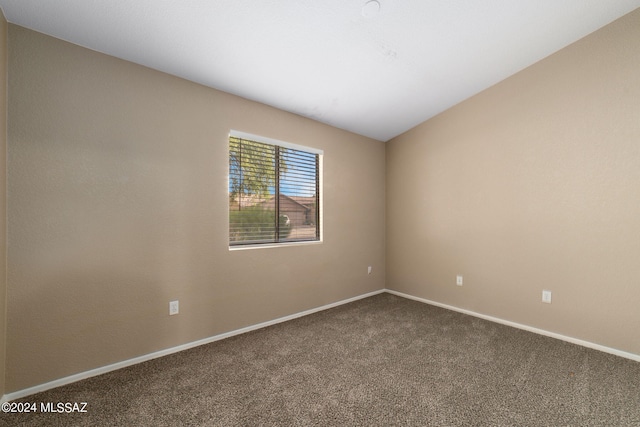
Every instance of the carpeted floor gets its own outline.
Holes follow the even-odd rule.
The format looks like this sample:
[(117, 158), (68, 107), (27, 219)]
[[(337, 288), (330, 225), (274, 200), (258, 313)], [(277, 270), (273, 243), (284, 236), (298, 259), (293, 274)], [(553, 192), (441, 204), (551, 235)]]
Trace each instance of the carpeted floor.
[(2, 426), (310, 426), (640, 426), (640, 363), (388, 294), (381, 294), (360, 301), (144, 363), (21, 399), (31, 402), (87, 402), (86, 413), (60, 414), (0, 414)]

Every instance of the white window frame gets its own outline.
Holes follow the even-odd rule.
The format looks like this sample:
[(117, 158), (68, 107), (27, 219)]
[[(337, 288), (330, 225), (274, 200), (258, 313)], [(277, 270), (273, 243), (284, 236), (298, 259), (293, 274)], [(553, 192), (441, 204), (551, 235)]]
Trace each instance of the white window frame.
[[(280, 140), (236, 130), (231, 130), (228, 135), (226, 142), (228, 147), (230, 138), (236, 138), (298, 150), (318, 155), (318, 191), (319, 195), (318, 210), (318, 239), (316, 240), (285, 242), (279, 242), (261, 243), (241, 245), (232, 245), (228, 241), (228, 247), (230, 251), (239, 251), (257, 249), (265, 249), (292, 246), (300, 246), (317, 245), (323, 243), (324, 230), (323, 205), (324, 201), (323, 192), (323, 164), (324, 150), (292, 143)], [(228, 192), (230, 176), (230, 172), (228, 169), (226, 191)], [(227, 227), (229, 227), (229, 205), (227, 205)], [(229, 153), (227, 148), (227, 155)]]

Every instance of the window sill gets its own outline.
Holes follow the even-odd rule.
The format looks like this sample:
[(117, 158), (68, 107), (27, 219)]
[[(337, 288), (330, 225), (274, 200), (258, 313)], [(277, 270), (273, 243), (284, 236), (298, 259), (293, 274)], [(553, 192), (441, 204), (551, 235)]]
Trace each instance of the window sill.
[(318, 241), (309, 241), (291, 242), (268, 244), (241, 245), (237, 246), (229, 246), (229, 251), (238, 251), (258, 249), (265, 249), (286, 247), (297, 246), (303, 246), (318, 245), (323, 243), (321, 239)]

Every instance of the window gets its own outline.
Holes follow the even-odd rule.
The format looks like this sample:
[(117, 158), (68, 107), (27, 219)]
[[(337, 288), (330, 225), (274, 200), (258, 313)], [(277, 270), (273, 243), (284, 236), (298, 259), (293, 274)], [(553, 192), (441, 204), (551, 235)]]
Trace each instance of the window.
[(320, 241), (320, 164), (322, 151), (254, 136), (234, 131), (229, 136), (229, 245), (233, 246), (312, 241)]

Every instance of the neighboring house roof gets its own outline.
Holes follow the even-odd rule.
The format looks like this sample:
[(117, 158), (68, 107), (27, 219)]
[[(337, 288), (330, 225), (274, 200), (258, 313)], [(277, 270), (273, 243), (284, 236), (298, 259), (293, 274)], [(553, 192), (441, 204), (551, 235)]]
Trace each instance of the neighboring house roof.
[[(290, 201), (295, 204), (306, 210), (308, 210), (311, 208), (294, 199), (294, 197), (289, 196), (282, 194), (280, 194), (280, 199), (282, 200), (283, 198)], [(261, 203), (266, 203), (274, 199), (276, 197), (274, 196), (273, 196)]]
[(285, 196), (292, 200), (296, 202), (305, 206), (309, 207), (309, 205), (314, 205), (316, 202), (316, 197), (314, 196)]
[[(252, 194), (248, 195), (244, 194), (236, 197), (235, 204), (240, 204), (244, 207), (248, 207), (267, 203), (273, 200), (276, 196), (271, 196), (267, 198)], [(284, 194), (280, 194), (280, 199), (284, 199), (288, 200), (306, 210), (311, 210), (316, 201), (316, 197), (298, 196), (288, 196)]]

